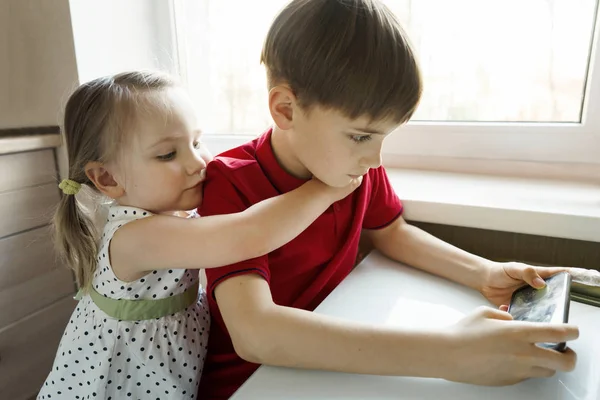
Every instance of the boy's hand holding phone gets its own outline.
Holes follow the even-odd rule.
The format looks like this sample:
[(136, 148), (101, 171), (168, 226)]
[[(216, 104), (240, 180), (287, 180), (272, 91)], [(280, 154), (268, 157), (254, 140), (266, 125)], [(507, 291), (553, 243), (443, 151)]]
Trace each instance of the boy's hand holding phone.
[[(507, 312), (513, 293), (526, 293), (526, 285), (539, 290), (546, 286), (545, 280), (553, 276), (569, 270), (568, 268), (555, 268), (535, 267), (520, 263), (489, 263), (479, 290), (493, 305), (502, 306), (500, 310), (482, 307), (453, 326), (449, 336), (450, 345), (454, 354), (451, 359), (460, 360), (453, 368), (450, 362), (446, 371), (441, 371), (448, 380), (486, 385), (504, 385), (516, 383), (529, 378), (553, 376), (556, 371), (572, 371), (576, 363), (576, 354), (570, 349), (559, 346), (562, 353), (552, 348), (539, 347), (540, 343), (561, 344), (578, 338), (579, 332), (577, 327), (563, 323), (547, 323), (513, 320), (513, 316)], [(568, 302), (568, 292), (566, 298)]]
[(545, 279), (560, 272), (569, 271), (569, 268), (559, 267), (537, 267), (515, 262), (503, 263), (489, 262), (486, 266), (484, 275), (478, 289), (491, 303), (497, 306), (507, 306), (503, 308), (506, 310), (514, 291), (525, 285), (529, 285), (539, 289), (545, 286), (544, 278)]
[(464, 318), (452, 327), (448, 334), (449, 358), (439, 365), (444, 369), (439, 372), (446, 380), (484, 385), (502, 385), (513, 384), (529, 378), (553, 376), (556, 371), (572, 371), (576, 363), (576, 354), (570, 349), (560, 352), (550, 349), (539, 347), (535, 343), (559, 343), (576, 339), (579, 335), (578, 328), (570, 325), (513, 321), (511, 315), (502, 311), (486, 307), (482, 307), (472, 314)]

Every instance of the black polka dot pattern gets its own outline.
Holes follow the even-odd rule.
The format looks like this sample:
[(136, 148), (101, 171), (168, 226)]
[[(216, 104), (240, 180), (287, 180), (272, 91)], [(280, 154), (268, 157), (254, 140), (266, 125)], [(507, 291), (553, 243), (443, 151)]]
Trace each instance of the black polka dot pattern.
[[(39, 392), (38, 399), (68, 398), (73, 399), (149, 399), (160, 398), (195, 399), (205, 357), (210, 321), (205, 292), (201, 289), (198, 302), (182, 312), (156, 319), (143, 321), (118, 321), (106, 315), (86, 296), (80, 301), (73, 312), (60, 343), (54, 364), (46, 381)], [(130, 207), (113, 206), (109, 210), (107, 223), (104, 229), (97, 259), (98, 263), (92, 285), (99, 293), (107, 297), (117, 299), (160, 299), (181, 293), (191, 286), (198, 284), (198, 271), (167, 269), (155, 271), (134, 282), (122, 282), (112, 273), (108, 245), (116, 230), (130, 221), (152, 215), (147, 211)]]

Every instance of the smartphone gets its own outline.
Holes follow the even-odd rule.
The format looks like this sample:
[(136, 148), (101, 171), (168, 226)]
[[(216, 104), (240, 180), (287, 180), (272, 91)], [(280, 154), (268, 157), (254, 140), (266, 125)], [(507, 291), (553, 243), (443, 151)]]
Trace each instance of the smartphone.
[[(568, 272), (561, 272), (545, 279), (546, 285), (543, 289), (536, 289), (530, 286), (525, 286), (516, 290), (512, 296), (508, 311), (512, 316), (514, 320), (523, 321), (553, 323), (567, 323), (568, 321), (570, 298), (571, 276)], [(537, 343), (539, 347), (550, 348), (559, 351), (564, 351), (566, 347), (566, 343)]]

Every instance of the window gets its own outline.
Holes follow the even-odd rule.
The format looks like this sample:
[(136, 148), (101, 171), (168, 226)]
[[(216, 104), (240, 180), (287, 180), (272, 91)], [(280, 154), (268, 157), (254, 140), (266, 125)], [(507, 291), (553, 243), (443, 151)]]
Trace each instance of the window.
[(82, 83), (98, 77), (133, 69), (157, 69), (172, 73), (177, 73), (174, 40), (174, 30), (171, 23), (171, 4), (162, 0), (69, 0), (70, 12), (79, 79)]
[(258, 2), (239, 0), (175, 0), (175, 25), (177, 29), (182, 72), (195, 103), (204, 131), (216, 134), (245, 134), (257, 135), (270, 124), (270, 117), (266, 106), (267, 94), (266, 82), (264, 70), (259, 63), (262, 45), (273, 17), (288, 2), (280, 0), (262, 0)]
[(420, 107), (412, 120), (443, 121), (574, 122), (580, 122), (590, 53), (595, 11), (595, 0), (508, 0), (496, 1), (460, 0), (389, 0), (388, 4), (395, 12), (408, 32), (421, 61), (425, 85), (424, 95)]
[[(596, 5), (595, 0), (500, 0), (483, 2), (478, 0), (386, 0), (387, 4), (396, 14), (409, 34), (421, 61), (425, 84), (422, 102), (413, 120), (443, 121), (575, 122), (580, 122), (588, 68)], [(255, 132), (268, 123), (264, 102), (266, 94), (264, 74), (258, 63), (262, 42), (271, 19), (287, 1), (277, 0), (250, 2), (235, 0), (187, 0), (179, 3), (185, 54), (187, 59), (187, 76), (202, 112), (214, 133), (234, 133)]]
[[(396, 14), (411, 38), (421, 63), (425, 87), (422, 101), (411, 122), (386, 139), (384, 151), (388, 163), (400, 158), (433, 157), (600, 164), (600, 52), (598, 48), (598, 0), (383, 0)], [(133, 5), (125, 6), (115, 0), (95, 1), (94, 12), (80, 0), (71, 0), (77, 53), (80, 76), (92, 77), (126, 67), (156, 67), (178, 72), (190, 91), (205, 132), (211, 134), (208, 142), (215, 153), (234, 146), (262, 132), (271, 123), (266, 104), (267, 96), (265, 75), (259, 60), (262, 43), (272, 19), (288, 0), (172, 0), (168, 2), (136, 0)], [(110, 14), (114, 33), (120, 26), (112, 16), (137, 22), (125, 32), (99, 36), (98, 13)], [(104, 57), (97, 58), (97, 48), (103, 49)]]
[[(561, 162), (597, 163), (600, 149), (600, 72), (594, 82), (594, 69), (600, 70), (599, 52), (595, 51), (594, 37), (598, 0), (451, 0), (383, 0), (396, 14), (409, 35), (421, 62), (425, 87), (423, 99), (411, 122), (387, 138), (384, 150), (387, 156), (427, 156)], [(259, 63), (260, 50), (270, 22), (287, 0), (266, 0), (259, 2), (236, 0), (176, 0), (176, 23), (184, 73), (207, 131), (216, 134), (256, 135), (268, 125), (270, 120), (266, 108), (266, 88), (264, 72)]]

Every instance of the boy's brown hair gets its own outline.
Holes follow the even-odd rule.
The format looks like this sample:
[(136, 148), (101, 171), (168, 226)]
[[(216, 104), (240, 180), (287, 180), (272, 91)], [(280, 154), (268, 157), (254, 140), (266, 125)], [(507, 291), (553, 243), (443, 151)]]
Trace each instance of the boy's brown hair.
[(307, 110), (316, 105), (340, 111), (352, 119), (367, 115), (373, 120), (390, 118), (399, 123), (403, 123), (410, 119), (418, 104), (422, 93), (422, 82), (419, 67), (412, 48), (405, 33), (393, 13), (378, 0), (292, 0), (276, 17), (268, 33), (262, 50), (261, 61), (266, 67), (269, 88), (282, 84), (288, 84), (298, 99), (301, 106)]

